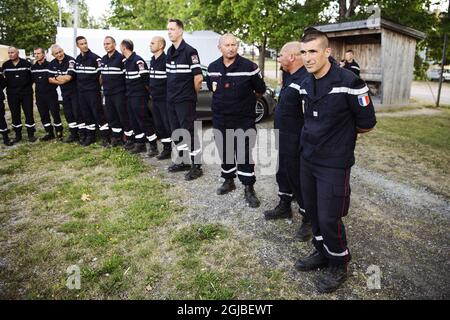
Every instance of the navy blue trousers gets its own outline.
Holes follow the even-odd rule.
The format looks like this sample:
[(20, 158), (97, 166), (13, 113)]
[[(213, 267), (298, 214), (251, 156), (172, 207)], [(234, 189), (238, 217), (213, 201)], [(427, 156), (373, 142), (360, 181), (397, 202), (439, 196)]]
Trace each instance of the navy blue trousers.
[(156, 143), (157, 136), (156, 136), (154, 128), (152, 116), (148, 107), (149, 100), (148, 96), (127, 96), (127, 102), (128, 112), (132, 127), (134, 132), (135, 142), (138, 143), (145, 143), (147, 139), (151, 143)]
[(302, 158), (300, 168), (300, 173), (302, 185), (302, 192), (305, 208), (311, 221), (312, 226), (312, 230), (314, 237), (312, 241), (317, 250), (327, 257), (330, 263), (336, 265), (349, 263), (351, 257), (347, 244), (345, 227), (341, 219), (348, 214), (350, 199), (350, 168), (344, 169), (323, 167), (314, 164)]
[(105, 106), (108, 123), (110, 128), (112, 132), (112, 136), (116, 138), (122, 138), (124, 134), (128, 138), (133, 135), (133, 131), (131, 127), (127, 107), (127, 100), (124, 92), (120, 92), (113, 95), (109, 95), (105, 96)]

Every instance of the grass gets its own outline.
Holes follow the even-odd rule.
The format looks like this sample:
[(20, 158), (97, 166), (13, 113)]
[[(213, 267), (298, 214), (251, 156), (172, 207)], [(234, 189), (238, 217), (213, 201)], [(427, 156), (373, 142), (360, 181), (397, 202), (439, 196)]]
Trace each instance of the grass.
[(378, 122), (374, 131), (364, 135), (360, 135), (357, 148), (357, 162), (362, 166), (392, 176), (401, 181), (414, 183), (446, 196), (450, 196), (450, 187), (448, 183), (450, 179), (450, 107), (440, 108), (441, 113), (432, 116), (428, 115), (397, 117), (378, 117)]
[[(220, 222), (199, 223), (186, 218), (183, 208), (177, 205), (172, 186), (164, 181), (164, 175), (158, 173), (141, 159), (120, 149), (105, 149), (95, 144), (87, 148), (54, 142), (48, 143), (38, 142), (34, 144), (23, 143), (13, 148), (1, 148), (0, 156), (0, 298), (7, 299), (273, 299), (307, 298), (297, 286), (311, 287), (309, 275), (293, 276), (289, 271), (292, 267), (273, 268), (263, 265), (255, 249), (265, 247), (251, 234), (237, 236), (235, 226)], [(358, 137), (357, 164), (400, 180), (413, 182), (449, 197), (450, 157), (450, 109), (444, 107), (438, 116), (421, 116), (393, 118), (379, 117), (376, 131)], [(69, 266), (79, 266), (81, 273), (81, 290), (69, 290), (66, 286)], [(299, 244), (298, 248), (303, 251), (307, 248)], [(267, 233), (275, 231), (268, 227)]]

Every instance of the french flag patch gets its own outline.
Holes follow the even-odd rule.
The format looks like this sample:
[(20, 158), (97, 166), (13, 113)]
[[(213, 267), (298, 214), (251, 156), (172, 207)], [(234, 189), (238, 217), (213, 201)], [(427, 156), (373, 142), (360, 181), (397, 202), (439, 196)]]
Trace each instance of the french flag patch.
[(364, 107), (368, 105), (369, 105), (370, 101), (370, 99), (368, 93), (360, 95), (358, 95), (358, 102), (360, 106)]

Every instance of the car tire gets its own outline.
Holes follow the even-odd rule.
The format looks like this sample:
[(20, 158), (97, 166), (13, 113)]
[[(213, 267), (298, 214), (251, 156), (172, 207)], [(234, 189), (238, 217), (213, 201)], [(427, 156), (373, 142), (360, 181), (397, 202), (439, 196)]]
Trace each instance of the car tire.
[(268, 113), (268, 109), (267, 104), (263, 99), (258, 99), (255, 106), (256, 116), (255, 123), (259, 123), (260, 122), (265, 118)]

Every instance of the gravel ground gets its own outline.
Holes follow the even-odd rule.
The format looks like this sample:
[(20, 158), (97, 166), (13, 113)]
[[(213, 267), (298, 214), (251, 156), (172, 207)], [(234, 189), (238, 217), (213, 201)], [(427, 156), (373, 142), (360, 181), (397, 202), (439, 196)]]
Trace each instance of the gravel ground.
[[(293, 265), (297, 258), (308, 254), (312, 249), (312, 244), (294, 241), (293, 236), (301, 221), (298, 214), (291, 220), (268, 222), (264, 220), (262, 212), (274, 206), (278, 201), (275, 175), (261, 175), (257, 167), (257, 181), (255, 189), (261, 201), (261, 207), (256, 209), (249, 208), (244, 201), (242, 185), (237, 181), (237, 190), (221, 197), (214, 193), (221, 182), (219, 165), (203, 165), (204, 176), (193, 182), (184, 181), (182, 173), (168, 174), (167, 170), (170, 160), (160, 162), (154, 159), (146, 160), (158, 169), (154, 172), (174, 186), (173, 191), (176, 201), (186, 208), (182, 218), (188, 223), (221, 223), (231, 230), (235, 238), (251, 241), (255, 256), (266, 267), (282, 270), (287, 280), (298, 284), (298, 297), (341, 299), (446, 299), (450, 298), (449, 261), (450, 199), (434, 194), (429, 191), (400, 183), (378, 173), (369, 171), (357, 165), (352, 169), (352, 201), (350, 211), (344, 222), (347, 228), (349, 245), (353, 258), (350, 268), (351, 276), (344, 286), (334, 294), (326, 296), (318, 296), (313, 286), (318, 274), (311, 273), (299, 273), (294, 270)], [(378, 266), (381, 271), (381, 290), (369, 290), (367, 286), (368, 266)], [(266, 120), (257, 128), (272, 128), (272, 120)]]

